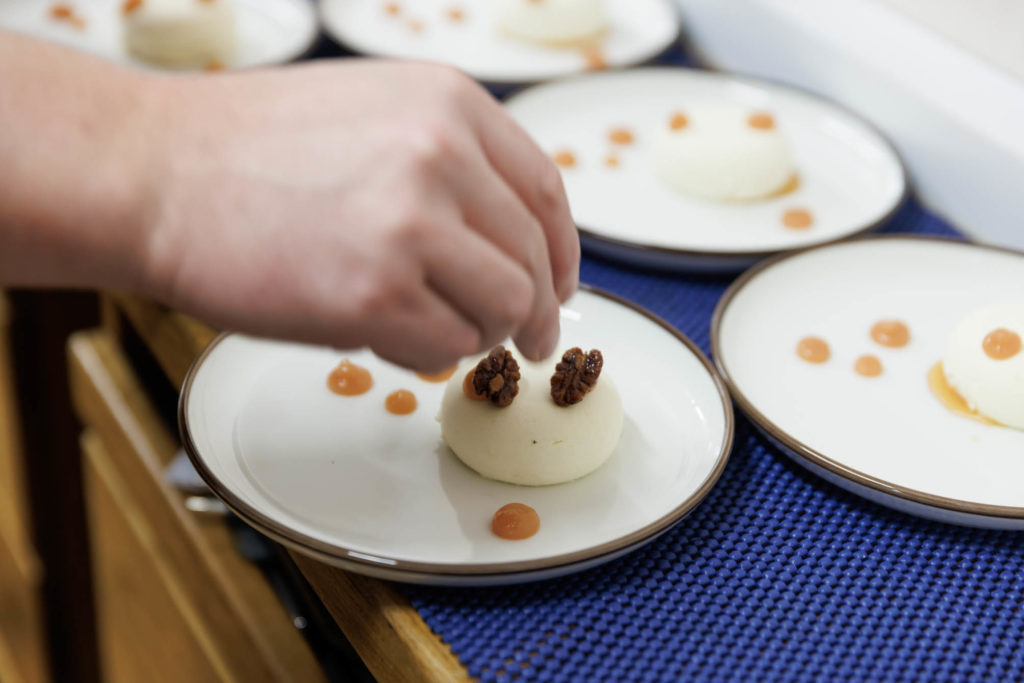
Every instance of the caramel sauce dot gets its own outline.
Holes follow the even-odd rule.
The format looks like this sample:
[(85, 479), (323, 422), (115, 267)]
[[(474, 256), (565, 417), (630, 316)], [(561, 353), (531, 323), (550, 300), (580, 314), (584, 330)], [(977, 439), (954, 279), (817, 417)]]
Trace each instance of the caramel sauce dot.
[(575, 166), (577, 162), (573, 153), (565, 149), (554, 154), (553, 158), (556, 164), (564, 168), (571, 168)]
[(883, 368), (881, 361), (876, 356), (870, 355), (862, 355), (855, 361), (854, 369), (857, 374), (867, 377), (876, 377), (882, 374)]
[(680, 112), (674, 112), (669, 121), (669, 128), (674, 131), (680, 130), (688, 126), (689, 122), (686, 116)]
[(422, 21), (413, 19), (408, 22), (408, 27), (411, 32), (416, 33), (421, 33), (424, 29), (424, 25)]
[(588, 71), (597, 71), (606, 69), (608, 65), (603, 53), (599, 48), (593, 47), (583, 49), (582, 54), (585, 62), (585, 66)]
[(775, 121), (771, 114), (764, 112), (755, 112), (748, 117), (747, 122), (750, 127), (759, 130), (770, 130), (775, 128)]
[(50, 12), (51, 16), (55, 19), (64, 20), (69, 19), (74, 16), (74, 9), (68, 5), (62, 4), (52, 5)]
[(436, 373), (415, 373), (419, 378), (427, 382), (438, 383), (446, 381), (453, 376), (458, 366), (452, 366)]
[(475, 369), (468, 372), (463, 381), (463, 391), (464, 395), (472, 400), (481, 401), (486, 400), (486, 396), (482, 394), (477, 393), (473, 384), (473, 377), (475, 373)]
[(333, 392), (340, 395), (351, 396), (359, 395), (367, 392), (373, 385), (372, 375), (367, 369), (352, 363), (346, 359), (342, 361), (329, 375), (327, 381), (328, 388)]
[(946, 379), (942, 363), (938, 361), (929, 371), (927, 375), (927, 382), (930, 390), (943, 406), (952, 412), (978, 421), (988, 425), (1001, 426), (999, 423), (971, 409), (966, 400), (950, 385)]
[(613, 129), (609, 132), (609, 139), (613, 144), (622, 145), (629, 145), (633, 143), (634, 139), (632, 132), (625, 128), (620, 127)]
[(898, 348), (906, 346), (909, 342), (910, 336), (909, 328), (903, 322), (896, 320), (884, 320), (878, 322), (871, 328), (870, 335), (875, 342), (883, 346), (894, 348)]
[(614, 155), (608, 155), (604, 161), (605, 166), (611, 168), (615, 168), (620, 165), (620, 161), (618, 157)]
[(540, 527), (540, 517), (532, 507), (519, 503), (509, 503), (498, 510), (492, 518), (491, 527), (492, 531), (496, 536), (508, 540), (523, 540), (536, 534)]
[(782, 222), (785, 227), (796, 229), (805, 229), (810, 227), (813, 223), (813, 218), (811, 213), (805, 209), (799, 208), (795, 208), (784, 211), (782, 218)]
[(385, 4), (384, 9), (385, 13), (390, 16), (394, 17), (398, 16), (401, 12), (401, 6), (397, 3), (392, 2)]
[(463, 9), (459, 7), (452, 7), (447, 10), (447, 16), (450, 21), (457, 23), (463, 21), (465, 17), (465, 13)]
[(1003, 328), (999, 328), (989, 333), (984, 339), (982, 346), (986, 355), (994, 360), (1005, 360), (1011, 358), (1019, 353), (1022, 347), (1022, 341), (1020, 335), (1013, 331)]
[(226, 69), (226, 65), (220, 61), (212, 60), (204, 64), (203, 70), (207, 72), (217, 72), (222, 71)]
[(143, 4), (143, 0), (125, 0), (122, 6), (122, 10), (123, 14), (127, 15), (139, 9)]
[(830, 350), (828, 344), (823, 339), (816, 337), (811, 336), (801, 339), (798, 344), (796, 351), (798, 356), (807, 362), (816, 363), (823, 363), (830, 359)]
[(415, 411), (417, 407), (417, 401), (415, 396), (411, 391), (400, 389), (391, 393), (386, 397), (385, 404), (386, 410), (390, 413), (397, 415), (406, 415)]

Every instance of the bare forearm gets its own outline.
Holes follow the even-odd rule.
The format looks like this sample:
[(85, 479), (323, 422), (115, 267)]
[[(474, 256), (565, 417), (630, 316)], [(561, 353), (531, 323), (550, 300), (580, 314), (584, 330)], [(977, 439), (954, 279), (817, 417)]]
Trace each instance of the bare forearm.
[(148, 190), (140, 170), (146, 150), (147, 124), (143, 121), (144, 77), (66, 50), (0, 31), (0, 284), (21, 285), (136, 287), (139, 283), (142, 246), (141, 195)]

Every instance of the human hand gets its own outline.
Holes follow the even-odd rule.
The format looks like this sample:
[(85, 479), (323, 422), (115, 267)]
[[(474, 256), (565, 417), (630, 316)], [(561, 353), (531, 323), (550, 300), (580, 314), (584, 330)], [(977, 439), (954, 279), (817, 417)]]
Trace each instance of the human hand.
[(369, 347), (382, 357), (415, 370), (436, 371), (511, 336), (525, 356), (538, 360), (551, 354), (558, 337), (558, 305), (576, 290), (580, 247), (557, 169), (494, 100), (468, 78), (446, 67), (410, 63), (354, 61), (347, 63), (320, 63), (272, 71), (152, 79), (144, 108), (151, 140), (142, 171), (141, 215), (145, 226), (143, 288), (167, 303), (224, 328), (344, 348)]

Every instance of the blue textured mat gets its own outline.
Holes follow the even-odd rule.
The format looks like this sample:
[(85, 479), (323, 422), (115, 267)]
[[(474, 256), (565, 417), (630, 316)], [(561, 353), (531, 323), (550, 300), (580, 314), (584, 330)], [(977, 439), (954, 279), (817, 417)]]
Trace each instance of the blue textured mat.
[[(710, 495), (688, 518), (647, 547), (607, 565), (566, 578), (506, 588), (451, 589), (399, 587), (474, 676), (484, 680), (840, 680), (1024, 680), (1024, 537), (1014, 533), (972, 530), (923, 521), (864, 501), (807, 473), (766, 442), (740, 414), (736, 443), (727, 469)], [(587, 258), (583, 266), (583, 280), (620, 294), (660, 314), (708, 351), (710, 313), (729, 281), (650, 274)], [(886, 226), (885, 231), (954, 235), (949, 226), (910, 202)]]

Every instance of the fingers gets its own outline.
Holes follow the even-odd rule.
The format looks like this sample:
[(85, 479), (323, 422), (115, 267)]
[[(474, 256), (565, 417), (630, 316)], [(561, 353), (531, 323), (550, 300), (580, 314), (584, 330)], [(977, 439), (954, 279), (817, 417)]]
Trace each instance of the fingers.
[(545, 233), (538, 221), (522, 201), (481, 155), (470, 152), (465, 153), (460, 171), (448, 179), (464, 221), (480, 236), (492, 244), (505, 256), (527, 273), (532, 285), (533, 297), (527, 316), (521, 320), (519, 325), (508, 330), (522, 353), (531, 360), (540, 360), (547, 357), (553, 350), (559, 334), (558, 300), (552, 280), (552, 271)]
[(488, 95), (481, 90), (478, 105), (470, 108), (470, 121), (489, 162), (519, 197), (542, 227), (547, 241), (553, 282), (560, 300), (564, 302), (574, 293), (578, 284), (580, 249), (578, 233), (571, 215), (561, 176), (553, 162), (533, 141), (526, 132)]
[(447, 301), (427, 287), (422, 285), (399, 309), (393, 309), (379, 321), (368, 344), (378, 356), (404, 367), (422, 372), (437, 372), (453, 365), (462, 358), (476, 353), (481, 347), (481, 334), (475, 325), (461, 314)]
[(476, 326), (481, 336), (480, 350), (490, 348), (518, 330), (530, 318), (535, 298), (535, 284), (529, 272), (495, 245), (467, 226), (463, 226), (451, 239), (433, 239), (426, 248), (425, 261), (428, 285), (465, 318)]

